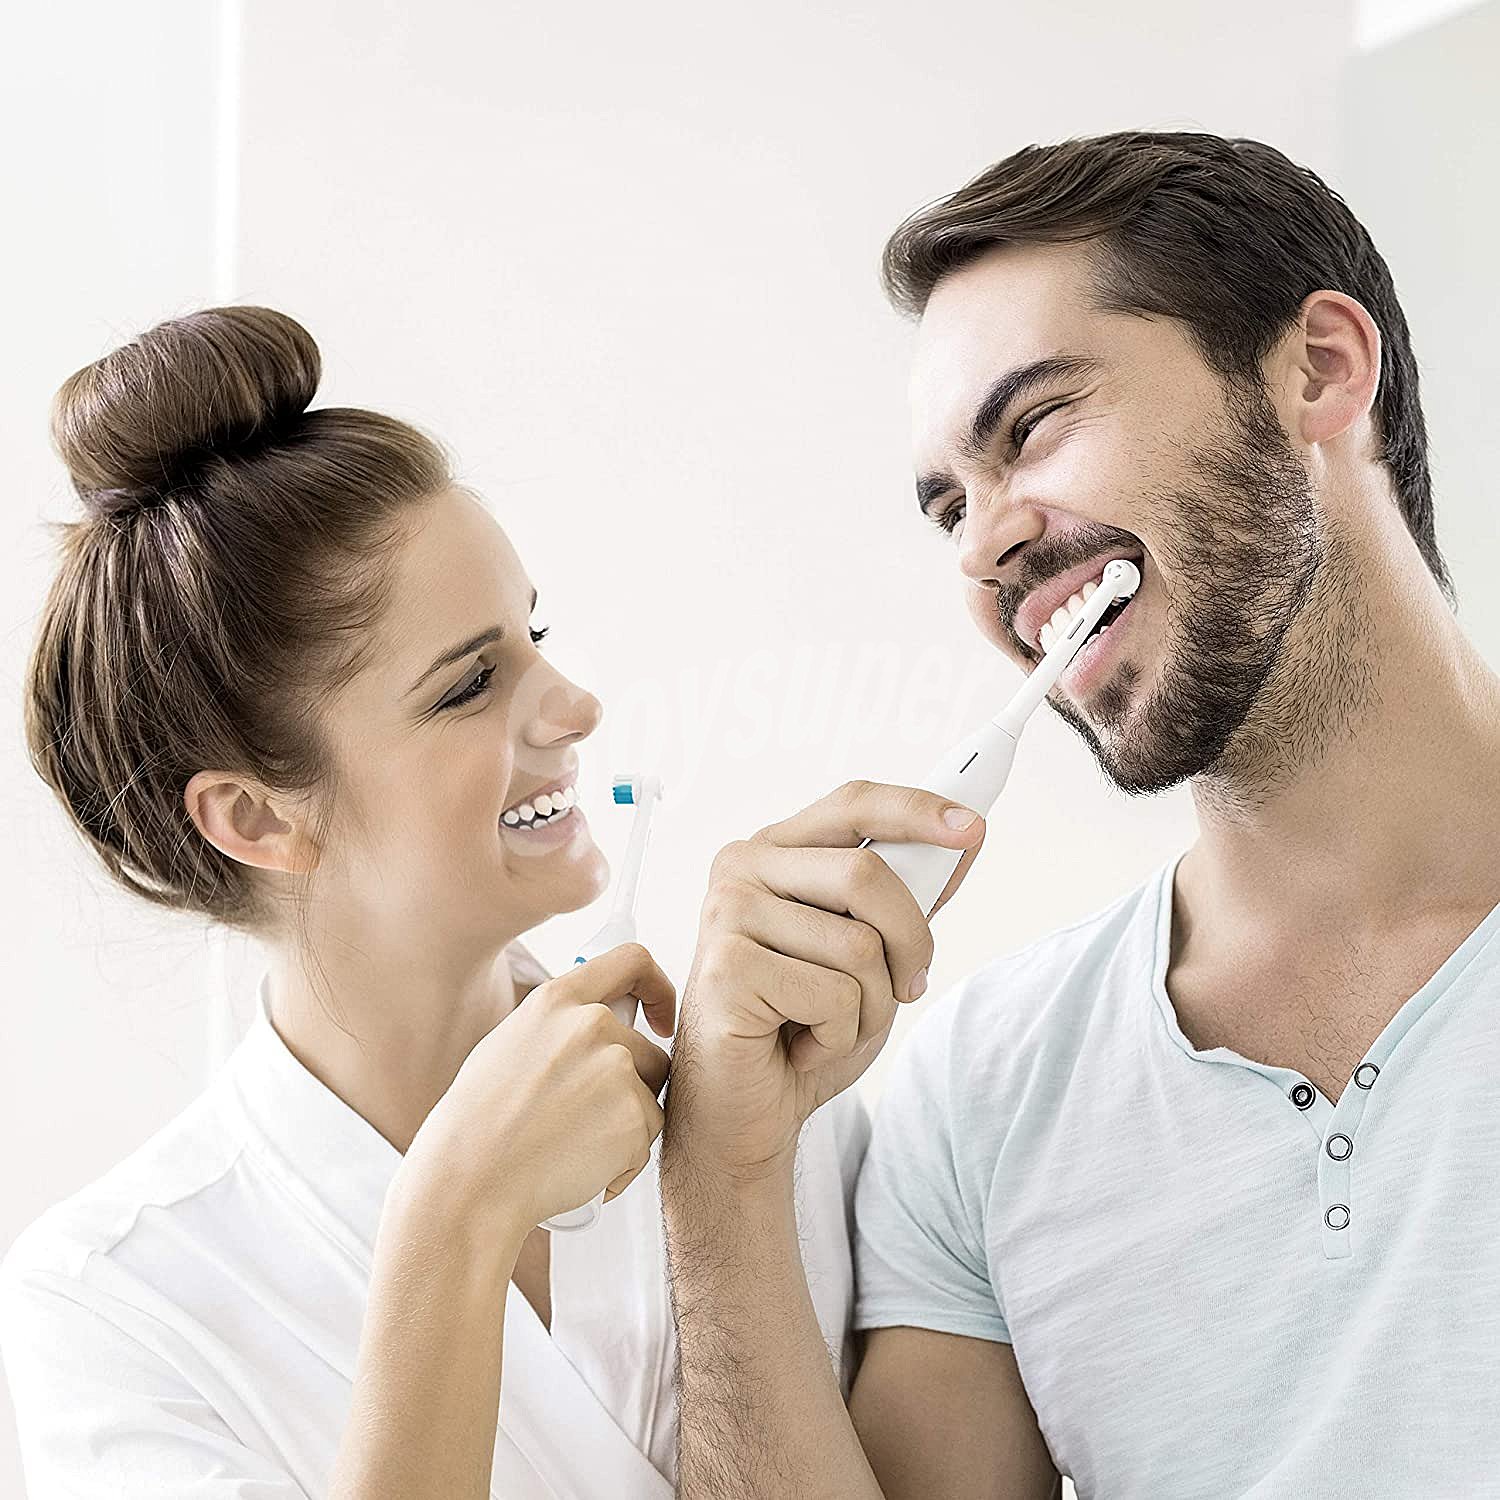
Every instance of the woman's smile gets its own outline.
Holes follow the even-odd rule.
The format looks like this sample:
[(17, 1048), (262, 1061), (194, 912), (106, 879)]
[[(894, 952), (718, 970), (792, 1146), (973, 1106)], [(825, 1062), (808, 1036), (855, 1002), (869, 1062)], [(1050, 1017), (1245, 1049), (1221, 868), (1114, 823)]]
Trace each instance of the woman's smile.
[(550, 851), (571, 844), (574, 840), (589, 837), (587, 821), (578, 803), (575, 768), (562, 777), (528, 793), (505, 809), (500, 818), (500, 832), (512, 846), (530, 852)]

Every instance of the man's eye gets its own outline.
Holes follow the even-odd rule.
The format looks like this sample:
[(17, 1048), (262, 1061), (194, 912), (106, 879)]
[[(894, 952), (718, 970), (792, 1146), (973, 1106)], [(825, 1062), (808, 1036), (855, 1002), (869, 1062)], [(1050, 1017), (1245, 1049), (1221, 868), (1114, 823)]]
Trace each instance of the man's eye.
[(966, 507), (964, 502), (960, 501), (946, 508), (934, 517), (935, 522), (943, 532), (952, 535), (962, 524), (964, 518)]
[(1042, 408), (1019, 419), (1012, 429), (1010, 436), (1010, 445), (1018, 452), (1033, 430), (1046, 416), (1068, 404), (1065, 400)]

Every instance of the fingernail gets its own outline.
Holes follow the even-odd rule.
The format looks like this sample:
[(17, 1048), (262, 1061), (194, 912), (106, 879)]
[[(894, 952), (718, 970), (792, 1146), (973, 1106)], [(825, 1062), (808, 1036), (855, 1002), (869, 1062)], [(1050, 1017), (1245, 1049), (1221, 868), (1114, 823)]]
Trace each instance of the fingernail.
[(947, 826), (955, 830), (963, 830), (972, 824), (978, 816), (976, 812), (968, 808), (960, 806), (951, 806), (944, 811), (942, 815), (943, 820)]
[(917, 1000), (925, 991), (928, 984), (928, 971), (925, 967), (916, 973), (909, 985), (909, 1000)]

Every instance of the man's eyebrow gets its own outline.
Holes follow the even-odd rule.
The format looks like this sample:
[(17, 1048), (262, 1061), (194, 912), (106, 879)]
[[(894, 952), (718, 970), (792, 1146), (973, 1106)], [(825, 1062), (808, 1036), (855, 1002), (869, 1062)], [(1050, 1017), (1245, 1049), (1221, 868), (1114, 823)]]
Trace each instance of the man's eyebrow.
[[(1036, 389), (1062, 381), (1100, 373), (1104, 363), (1096, 356), (1059, 354), (1045, 357), (1015, 368), (994, 380), (975, 412), (961, 446), (964, 455), (974, 462), (982, 457), (1013, 403)], [(934, 499), (955, 486), (952, 478), (940, 472), (933, 472), (919, 477), (916, 488), (919, 507), (925, 517)]]
[(954, 481), (949, 475), (939, 472), (934, 472), (919, 477), (916, 486), (919, 508), (924, 517), (928, 515), (930, 506), (944, 493), (954, 488)]
[[(419, 688), (436, 671), (459, 660), (489, 644), (500, 641), (505, 637), (503, 627), (497, 624), (476, 633), (443, 653), (430, 664), (408, 691), (408, 696)], [(531, 609), (535, 608), (538, 596), (534, 588), (531, 594)]]
[(1096, 357), (1081, 355), (1053, 355), (1031, 362), (1010, 371), (993, 382), (974, 414), (969, 431), (963, 445), (967, 456), (976, 460), (982, 455), (1013, 402), (1037, 388), (1061, 381), (1099, 373), (1103, 362)]

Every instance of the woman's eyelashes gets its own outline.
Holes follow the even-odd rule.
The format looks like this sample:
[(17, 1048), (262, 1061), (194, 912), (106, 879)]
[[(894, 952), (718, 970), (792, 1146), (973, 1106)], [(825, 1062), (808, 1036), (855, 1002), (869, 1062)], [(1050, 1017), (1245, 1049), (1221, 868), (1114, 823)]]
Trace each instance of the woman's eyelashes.
[[(1008, 438), (1008, 445), (1013, 455), (1018, 456), (1032, 432), (1046, 417), (1071, 403), (1067, 401), (1059, 401), (1043, 407), (1018, 419), (1012, 428)], [(962, 521), (966, 510), (964, 502), (958, 502), (934, 515), (934, 521), (944, 533), (953, 534)]]
[[(443, 702), (439, 707), (439, 711), (445, 711), (473, 701), (487, 692), (496, 669), (493, 665), (485, 667), (458, 693)], [(548, 635), (550, 627), (530, 628), (529, 633), (533, 645), (539, 645)]]
[(447, 700), (440, 706), (441, 710), (448, 710), (472, 701), (486, 691), (496, 668), (492, 666), (487, 666), (472, 679), (468, 686)]

